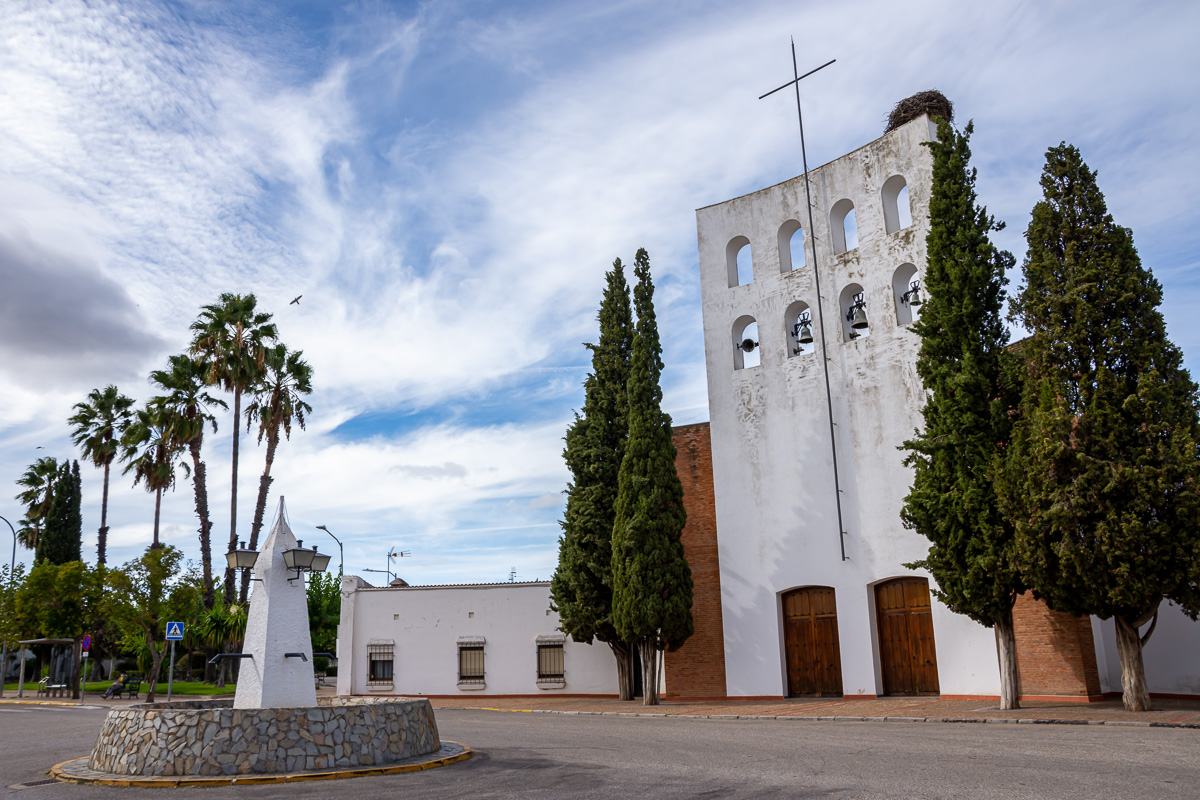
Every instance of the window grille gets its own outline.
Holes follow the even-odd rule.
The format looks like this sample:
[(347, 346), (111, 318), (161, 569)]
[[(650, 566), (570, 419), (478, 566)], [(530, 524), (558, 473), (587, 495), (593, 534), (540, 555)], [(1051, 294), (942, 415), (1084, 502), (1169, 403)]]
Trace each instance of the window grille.
[(393, 679), (394, 651), (394, 644), (368, 644), (368, 684), (392, 683)]
[(484, 682), (484, 647), (480, 645), (459, 645), (459, 682)]
[(562, 681), (564, 677), (564, 653), (563, 644), (539, 644), (537, 648), (538, 664), (538, 681)]

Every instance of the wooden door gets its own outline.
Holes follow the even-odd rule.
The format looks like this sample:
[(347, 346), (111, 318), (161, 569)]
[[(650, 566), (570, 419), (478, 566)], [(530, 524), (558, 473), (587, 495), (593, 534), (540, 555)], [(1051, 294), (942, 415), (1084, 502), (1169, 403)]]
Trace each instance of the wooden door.
[(925, 578), (903, 578), (876, 585), (876, 596), (879, 643), (884, 695), (935, 695), (939, 693), (936, 655), (928, 583)]
[(834, 589), (827, 587), (808, 587), (788, 592), (783, 598), (785, 645), (789, 696), (843, 696), (835, 596)]

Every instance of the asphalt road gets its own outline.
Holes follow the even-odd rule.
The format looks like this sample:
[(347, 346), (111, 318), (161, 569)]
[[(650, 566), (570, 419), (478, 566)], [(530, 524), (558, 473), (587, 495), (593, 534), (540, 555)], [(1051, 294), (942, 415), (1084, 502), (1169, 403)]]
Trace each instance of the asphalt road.
[[(443, 738), (469, 743), (477, 755), (469, 761), (423, 772), (345, 780), (184, 790), (203, 798), (322, 798), (347, 795), (357, 800), (380, 798), (727, 798), (777, 797), (912, 798), (1200, 798), (1200, 730), (1080, 726), (830, 722), (632, 718), (439, 710), (437, 717)], [(136, 797), (153, 790), (59, 784), (19, 790), (8, 786), (43, 779), (48, 766), (88, 753), (105, 713), (103, 709), (0, 705), (0, 796), (31, 800)]]

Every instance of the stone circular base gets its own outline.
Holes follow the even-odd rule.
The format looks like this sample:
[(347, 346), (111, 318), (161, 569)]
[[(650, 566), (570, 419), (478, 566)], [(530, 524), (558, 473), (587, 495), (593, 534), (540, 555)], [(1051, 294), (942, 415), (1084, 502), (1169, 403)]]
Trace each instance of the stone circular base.
[(60, 781), (84, 784), (128, 787), (135, 786), (167, 787), (208, 786), (274, 783), (294, 781), (339, 779), (411, 772), (430, 769), (466, 760), (472, 756), (472, 749), (461, 743), (443, 741), (439, 751), (402, 762), (378, 767), (365, 767), (329, 770), (305, 771), (268, 775), (200, 776), (171, 777), (155, 776), (131, 776), (98, 772), (87, 767), (89, 757), (82, 757), (55, 765), (50, 771), (50, 776)]
[(441, 747), (433, 711), (427, 699), (393, 699), (387, 702), (325, 704), (310, 708), (233, 709), (229, 700), (141, 704), (109, 711), (87, 764), (87, 769), (103, 775), (176, 777), (260, 775), (382, 767), (439, 751)]

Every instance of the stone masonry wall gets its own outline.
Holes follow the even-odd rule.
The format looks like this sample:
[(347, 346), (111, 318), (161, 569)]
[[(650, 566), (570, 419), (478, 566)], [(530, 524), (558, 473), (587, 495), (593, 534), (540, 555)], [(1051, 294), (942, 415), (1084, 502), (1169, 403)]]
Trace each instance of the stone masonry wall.
[(88, 763), (92, 770), (123, 775), (161, 776), (265, 774), (386, 764), (437, 751), (441, 745), (431, 705), (425, 699), (395, 700), (391, 702), (290, 709), (233, 709), (228, 701), (201, 701), (143, 704), (109, 711)]
[(1056, 696), (1061, 697), (1094, 697), (1102, 695), (1090, 619), (1052, 610), (1028, 593), (1018, 597), (1013, 612), (1020, 693), (1022, 697)]
[(673, 428), (673, 441), (677, 450), (676, 469), (683, 486), (687, 520), (682, 536), (685, 554), (692, 572), (694, 586), (692, 612), (695, 632), (678, 651), (666, 654), (664, 661), (666, 697), (726, 696), (726, 689), (720, 579), (718, 558), (711, 447), (708, 422)]

